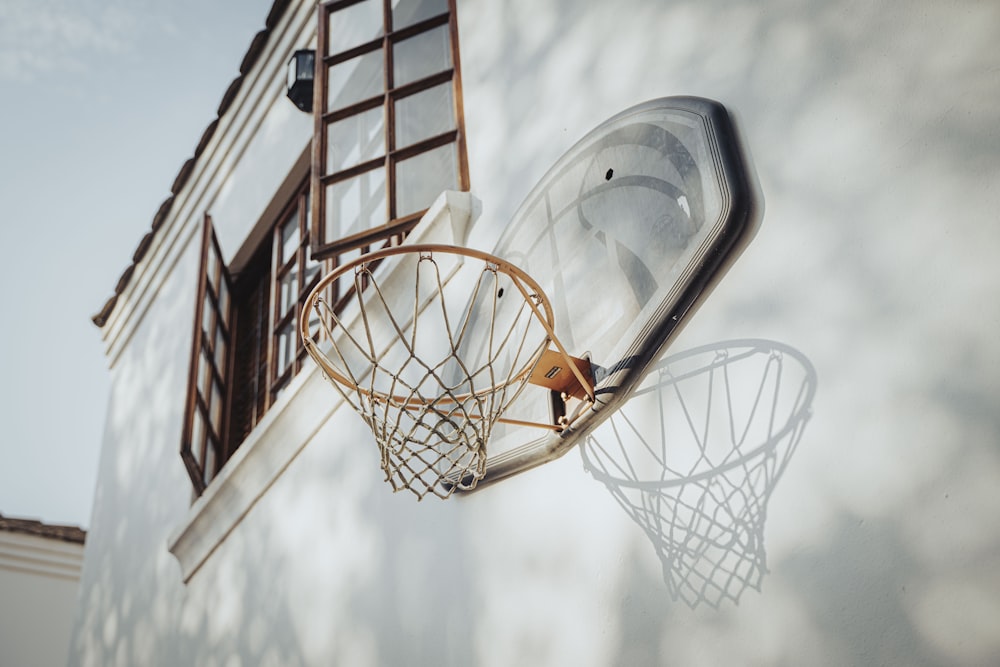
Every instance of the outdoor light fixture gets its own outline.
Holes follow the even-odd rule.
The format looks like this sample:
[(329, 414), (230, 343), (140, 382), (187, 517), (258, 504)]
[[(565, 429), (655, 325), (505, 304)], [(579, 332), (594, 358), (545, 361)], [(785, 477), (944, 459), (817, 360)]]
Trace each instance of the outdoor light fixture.
[(302, 111), (311, 112), (313, 105), (315, 51), (310, 49), (300, 49), (294, 53), (288, 64), (287, 79), (287, 97)]

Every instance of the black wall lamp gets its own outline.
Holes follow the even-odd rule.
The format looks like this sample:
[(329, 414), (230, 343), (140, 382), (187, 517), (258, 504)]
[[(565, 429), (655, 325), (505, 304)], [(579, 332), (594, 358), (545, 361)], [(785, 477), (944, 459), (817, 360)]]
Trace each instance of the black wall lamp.
[(300, 49), (295, 52), (288, 63), (287, 80), (287, 96), (300, 110), (311, 113), (313, 106), (314, 72), (315, 68), (315, 51), (310, 49)]

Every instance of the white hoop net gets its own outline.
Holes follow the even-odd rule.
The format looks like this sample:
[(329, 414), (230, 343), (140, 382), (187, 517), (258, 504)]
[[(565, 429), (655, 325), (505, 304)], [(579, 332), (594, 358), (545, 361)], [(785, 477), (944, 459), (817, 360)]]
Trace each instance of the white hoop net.
[[(420, 499), (429, 494), (447, 499), (456, 489), (473, 489), (484, 475), (491, 428), (519, 394), (550, 339), (528, 301), (552, 314), (543, 293), (517, 270), (463, 250), (437, 246), (432, 250), (406, 246), (368, 255), (342, 267), (322, 281), (306, 303), (302, 324), (306, 347), (335, 388), (370, 427), (379, 448), (381, 467), (394, 490), (408, 489)], [(338, 283), (341, 290), (362, 295), (338, 313), (331, 296)]]

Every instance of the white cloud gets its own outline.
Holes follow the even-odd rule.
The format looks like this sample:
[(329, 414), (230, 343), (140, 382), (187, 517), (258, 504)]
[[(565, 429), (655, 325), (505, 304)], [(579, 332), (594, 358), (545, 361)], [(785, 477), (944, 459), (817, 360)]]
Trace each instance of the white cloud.
[(28, 81), (52, 71), (79, 71), (85, 69), (90, 58), (95, 55), (118, 54), (127, 52), (138, 43), (140, 28), (147, 13), (141, 3), (54, 0), (4, 0), (0, 5), (0, 81)]

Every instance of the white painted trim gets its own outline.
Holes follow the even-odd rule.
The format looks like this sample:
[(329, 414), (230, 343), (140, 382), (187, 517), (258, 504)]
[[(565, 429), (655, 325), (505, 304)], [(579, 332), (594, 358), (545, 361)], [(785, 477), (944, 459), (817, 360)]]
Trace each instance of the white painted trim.
[(83, 545), (52, 538), (22, 534), (14, 532), (0, 531), (0, 570), (53, 578), (79, 581), (81, 573), (84, 549)]
[[(265, 493), (332, 415), (343, 404), (343, 399), (329, 388), (315, 365), (308, 363), (307, 367), (292, 380), (288, 387), (202, 495), (194, 503), (184, 521), (168, 538), (168, 549), (179, 561), (183, 580), (187, 582)], [(464, 245), (470, 228), (481, 212), (480, 201), (468, 193), (448, 191), (441, 194), (407, 239), (406, 243), (442, 243)]]

